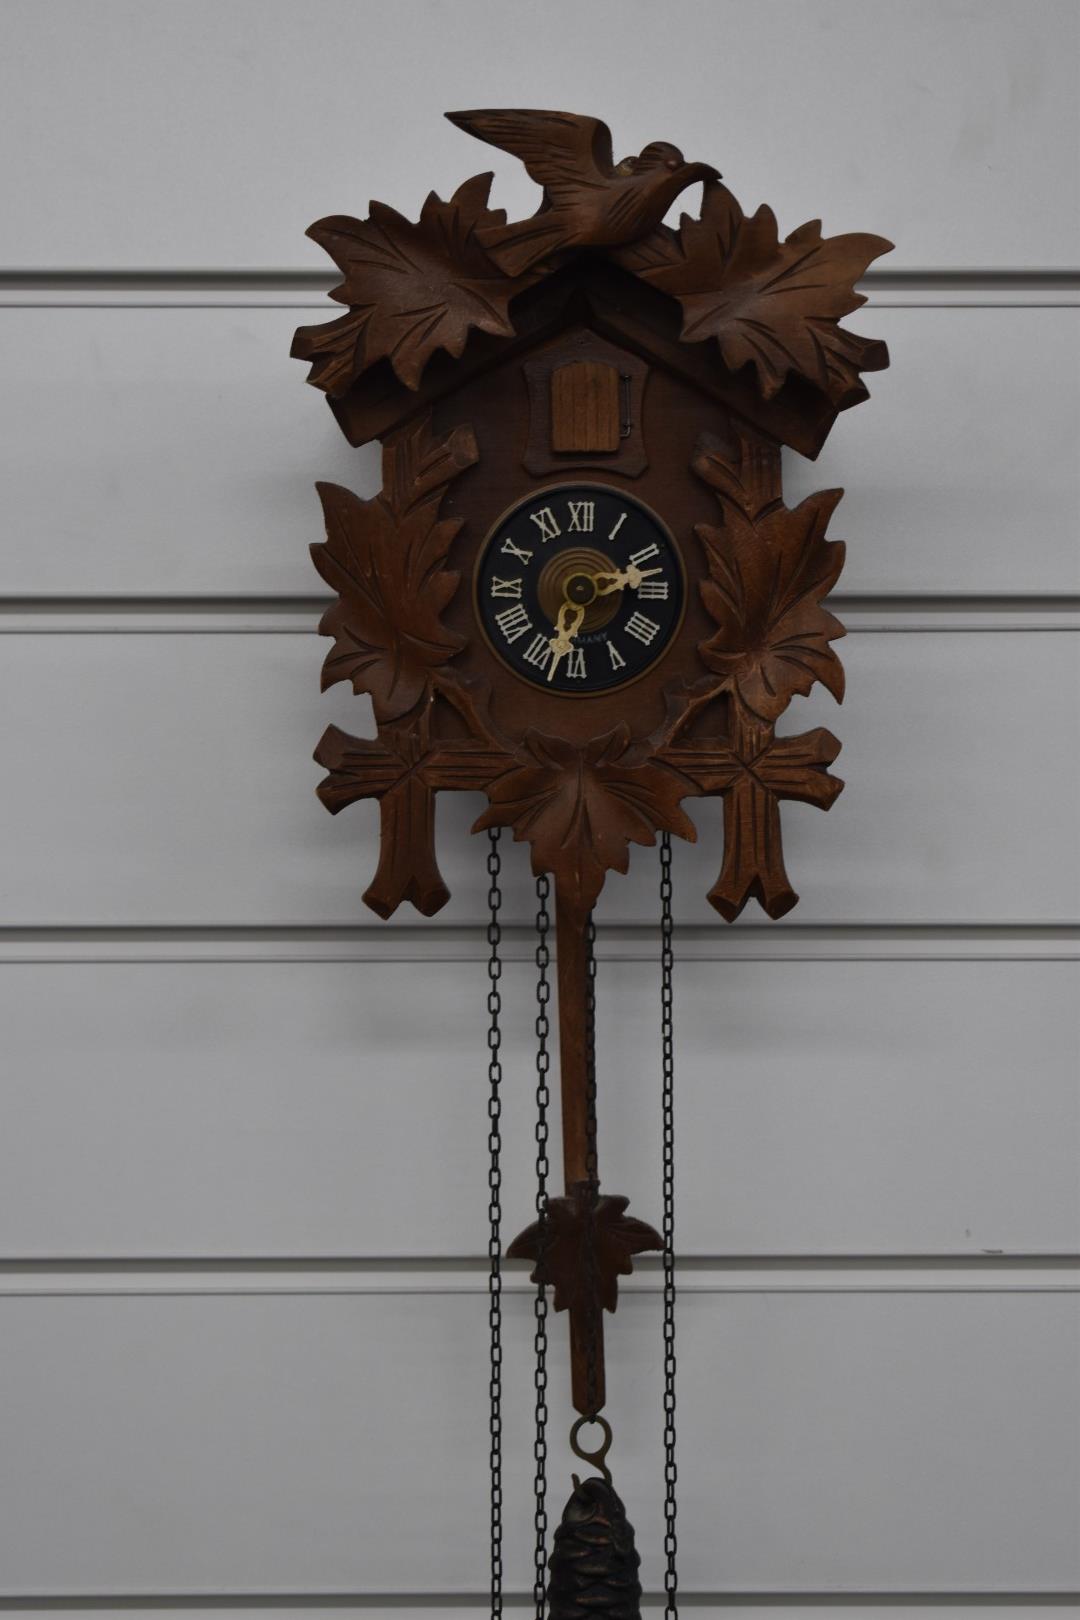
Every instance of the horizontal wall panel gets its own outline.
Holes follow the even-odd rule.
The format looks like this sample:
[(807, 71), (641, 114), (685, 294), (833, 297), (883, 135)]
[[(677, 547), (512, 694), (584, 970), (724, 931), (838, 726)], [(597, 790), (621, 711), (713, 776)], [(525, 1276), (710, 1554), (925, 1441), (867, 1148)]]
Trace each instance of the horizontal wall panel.
[[(918, 1597), (902, 1603), (891, 1599), (858, 1601), (784, 1598), (770, 1596), (768, 1607), (775, 1620), (956, 1620), (954, 1603)], [(275, 1620), (324, 1620), (326, 1604), (300, 1598), (268, 1601), (244, 1597), (230, 1602), (199, 1601), (188, 1605), (174, 1602), (127, 1602), (113, 1606), (106, 1599), (93, 1602), (94, 1612), (103, 1620), (158, 1620), (165, 1609), (197, 1607), (200, 1620), (226, 1620), (242, 1608), (248, 1618), (272, 1614)], [(1046, 1609), (1075, 1608), (1076, 1594), (1053, 1595), (1048, 1599), (1032, 1600), (964, 1597), (964, 1620), (1052, 1620)], [(395, 1596), (392, 1605), (393, 1620), (490, 1620), (490, 1602), (461, 1600), (444, 1594), (413, 1603)], [(694, 1620), (760, 1620), (761, 1604), (694, 1594), (691, 1606), (686, 1591), (680, 1589), (679, 1602), (692, 1607)], [(349, 1594), (332, 1602), (336, 1616), (368, 1617), (386, 1606), (385, 1595)], [(3, 1604), (3, 1612), (21, 1620), (71, 1612), (62, 1602), (23, 1604), (17, 1601)], [(531, 1612), (531, 1592), (505, 1593), (504, 1604), (507, 1612)], [(663, 1596), (646, 1593), (643, 1605), (662, 1608)]]
[(352, 450), (336, 426), (323, 396), (304, 384), (304, 369), (288, 355), (292, 331), (308, 314), (297, 309), (84, 308), (0, 310), (6, 380), (0, 379), (0, 408), (9, 440), (10, 541), (0, 562), (1, 596), (96, 595), (325, 594), (307, 549), (323, 532), (315, 479), (330, 479), (372, 494), (380, 483), (378, 447)]
[[(0, 1419), (5, 1467), (0, 1476), (0, 1565), (4, 1595), (479, 1591), (486, 1570), (486, 1308), (480, 1292), (470, 1296), (11, 1298), (0, 1301)], [(679, 1574), (688, 1591), (1062, 1591), (1080, 1587), (1076, 1526), (1080, 1510), (1080, 1298), (1075, 1294), (688, 1295), (679, 1306)], [(627, 1295), (611, 1325), (613, 1469), (638, 1533), (649, 1587), (660, 1578), (660, 1313), (657, 1295)], [(528, 1580), (531, 1532), (531, 1299), (522, 1292), (505, 1302), (507, 1585), (520, 1589)], [(565, 1326), (560, 1319), (552, 1347), (551, 1505), (568, 1489)]]
[[(194, 926), (0, 927), (0, 963), (78, 963), (294, 962), (407, 963), (489, 960), (485, 923), (445, 924), (437, 918), (412, 927), (387, 928), (386, 923), (376, 918), (366, 922), (319, 926)], [(678, 925), (676, 950), (679, 960), (721, 962), (1080, 961), (1080, 924), (868, 924), (773, 922), (763, 915), (756, 921), (743, 917), (737, 929), (718, 930), (715, 921)], [(656, 920), (620, 923), (605, 919), (598, 949), (604, 961), (657, 961)], [(503, 922), (502, 957), (506, 962), (535, 960), (535, 918)]]
[[(317, 672), (324, 643), (293, 635), (88, 636), (5, 636), (0, 647), (5, 772), (0, 797), (0, 898), (6, 925), (342, 923), (369, 918), (359, 899), (375, 869), (378, 811), (368, 802), (331, 818), (313, 797), (321, 773), (310, 753), (330, 720), (363, 734), (368, 704), (339, 689), (320, 697)], [(820, 690), (785, 715), (785, 730), (825, 724), (844, 741), (838, 768), (849, 785), (828, 816), (805, 804), (784, 805), (785, 845), (803, 922), (1070, 922), (1080, 917), (1080, 833), (1074, 812), (1080, 783), (1080, 636), (1018, 632), (999, 636), (928, 633), (916, 638), (864, 632), (843, 644), (850, 693), (842, 711)], [(437, 819), (442, 867), (454, 897), (441, 915), (445, 922), (480, 921), (486, 905), (481, 843), (466, 832), (482, 803), (480, 795), (443, 794)], [(704, 898), (721, 865), (720, 801), (690, 803), (701, 837), (694, 847), (677, 840), (676, 893), (679, 917), (723, 927)], [(600, 916), (621, 919), (655, 916), (655, 854), (635, 848), (631, 878), (609, 878)], [(525, 850), (506, 852), (507, 918), (532, 918), (534, 903)], [(408, 907), (394, 926), (421, 922)]]
[[(300, 1597), (259, 1601), (246, 1596), (230, 1601), (200, 1600), (193, 1604), (151, 1600), (111, 1605), (107, 1600), (96, 1600), (92, 1607), (101, 1620), (159, 1620), (164, 1610), (197, 1608), (200, 1620), (230, 1620), (241, 1607), (249, 1620), (264, 1614), (278, 1620), (325, 1620), (326, 1602)], [(768, 1607), (775, 1620), (956, 1620), (955, 1603), (916, 1596), (906, 1602), (892, 1599), (830, 1602), (815, 1596), (804, 1601), (770, 1595)], [(964, 1597), (964, 1620), (1052, 1620), (1046, 1609), (1075, 1608), (1076, 1594), (1055, 1595), (1035, 1600)], [(491, 1620), (490, 1602), (463, 1600), (445, 1593), (412, 1603), (395, 1595), (392, 1605), (393, 1620)], [(760, 1620), (761, 1604), (694, 1594), (692, 1605), (685, 1590), (680, 1588), (679, 1603), (693, 1608), (693, 1620)], [(388, 1604), (385, 1595), (350, 1594), (332, 1601), (335, 1616), (367, 1619)], [(53, 1602), (5, 1602), (2, 1611), (21, 1620), (71, 1612), (59, 1598)], [(531, 1612), (531, 1591), (503, 1595), (507, 1612)], [(662, 1609), (663, 1596), (646, 1593), (644, 1604)]]
[[(8, 541), (0, 558), (0, 597), (319, 595), (323, 588), (310, 564), (307, 545), (322, 533), (314, 479), (329, 478), (370, 494), (379, 484), (377, 448), (350, 451), (318, 392), (303, 385), (303, 368), (287, 357), (292, 328), (333, 308), (76, 308), (0, 309), (0, 413), (5, 427)], [(788, 458), (788, 500), (836, 483), (847, 488), (833, 527), (850, 541), (843, 586), (848, 594), (1080, 593), (1080, 308), (870, 308), (854, 317), (854, 328), (889, 340), (893, 368), (872, 378), (873, 403), (842, 415), (818, 463)]]
[(915, 594), (1080, 593), (1080, 309), (938, 308), (866, 309), (849, 323), (890, 342), (891, 369), (869, 379), (872, 400), (841, 415), (819, 459), (813, 463), (793, 453), (785, 458), (785, 497), (789, 505), (817, 488), (841, 486), (846, 492), (831, 523), (838, 537), (849, 538), (842, 583), (844, 592)]
[[(488, 1292), (487, 1255), (468, 1258), (412, 1257), (364, 1259), (203, 1259), (10, 1261), (0, 1262), (0, 1296), (14, 1298), (252, 1296), (482, 1296)], [(989, 1293), (1060, 1294), (1077, 1292), (1080, 1281), (1080, 1256), (991, 1256), (771, 1256), (678, 1257), (677, 1266), (679, 1296), (742, 1294), (922, 1294)], [(620, 1278), (620, 1294), (662, 1295), (662, 1260), (654, 1254), (635, 1257), (633, 1273)], [(534, 1295), (527, 1263), (506, 1262), (502, 1286), (506, 1295)]]
[[(17, 965), (0, 966), (0, 1025), (9, 1054), (0, 1133), (0, 1259), (479, 1256), (486, 1242), (486, 969), (479, 961), (418, 963), (244, 963)], [(1080, 1093), (1080, 964), (1004, 962), (802, 963), (681, 962), (676, 976), (678, 1243), (683, 1255), (1048, 1255), (1080, 1252)], [(655, 1222), (659, 1197), (658, 972), (648, 962), (601, 962), (599, 982), (601, 1165), (605, 1187), (629, 1194), (637, 1214)], [(518, 962), (504, 970), (504, 1110), (506, 1238), (529, 1222), (533, 1183), (532, 969)]]
[(910, 1), (899, 7), (835, 0), (769, 5), (683, 0), (664, 29), (645, 0), (560, 0), (539, 9), (475, 0), (440, 7), (409, 0), (384, 9), (334, 0), (298, 7), (285, 0), (192, 0), (180, 7), (140, 0), (7, 0), (0, 91), (2, 148), (21, 153), (8, 178), (5, 264), (32, 267), (304, 267), (321, 261), (302, 233), (308, 222), (330, 212), (363, 212), (372, 193), (414, 216), (430, 186), (444, 194), (477, 169), (497, 170), (496, 202), (516, 216), (533, 212), (541, 196), (516, 162), (444, 125), (443, 108), (554, 105), (603, 116), (612, 124), (617, 158), (659, 138), (678, 143), (689, 156), (718, 164), (749, 211), (767, 199), (785, 231), (820, 215), (829, 231), (871, 230), (893, 238), (900, 266), (1075, 266), (1080, 260), (1080, 228), (1075, 209), (1078, 139), (1075, 87), (1077, 13), (1067, 0)]

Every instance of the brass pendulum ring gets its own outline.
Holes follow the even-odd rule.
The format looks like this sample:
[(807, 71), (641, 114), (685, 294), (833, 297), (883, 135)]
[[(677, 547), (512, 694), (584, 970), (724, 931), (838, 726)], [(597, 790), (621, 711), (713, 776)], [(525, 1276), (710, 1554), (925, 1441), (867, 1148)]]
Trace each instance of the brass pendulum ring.
[[(574, 1423), (570, 1432), (570, 1446), (575, 1455), (581, 1460), (589, 1463), (602, 1474), (608, 1485), (612, 1485), (612, 1477), (605, 1460), (612, 1442), (612, 1430), (606, 1419), (598, 1414), (593, 1416), (580, 1416)], [(602, 1428), (604, 1437), (600, 1446), (591, 1452), (586, 1450), (579, 1444), (579, 1436), (582, 1426), (593, 1422)]]

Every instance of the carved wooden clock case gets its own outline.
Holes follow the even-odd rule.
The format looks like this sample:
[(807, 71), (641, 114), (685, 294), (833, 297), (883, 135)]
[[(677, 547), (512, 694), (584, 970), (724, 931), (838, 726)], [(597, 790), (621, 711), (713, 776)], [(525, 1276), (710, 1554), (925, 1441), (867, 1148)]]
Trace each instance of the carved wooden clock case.
[[(754, 898), (775, 919), (796, 904), (781, 850), (780, 802), (793, 798), (828, 810), (843, 785), (829, 770), (841, 746), (824, 728), (778, 736), (774, 726), (792, 699), (820, 682), (840, 701), (845, 677), (832, 645), (844, 630), (822, 603), (842, 569), (844, 545), (825, 534), (841, 490), (819, 491), (791, 510), (782, 503), (781, 447), (815, 457), (839, 413), (868, 397), (860, 373), (887, 365), (886, 346), (843, 330), (838, 321), (864, 301), (853, 285), (888, 242), (866, 233), (824, 238), (816, 220), (781, 239), (767, 206), (746, 217), (715, 171), (660, 141), (615, 164), (606, 125), (557, 111), (490, 110), (447, 115), (466, 132), (518, 155), (545, 193), (533, 218), (513, 223), (488, 206), (490, 173), (467, 179), (447, 202), (429, 194), (415, 223), (377, 202), (365, 220), (335, 215), (309, 229), (342, 270), (340, 319), (299, 329), (293, 342), (351, 444), (383, 443), (383, 490), (370, 499), (320, 483), (327, 539), (312, 548), (317, 569), (336, 595), (319, 628), (332, 639), (322, 685), (345, 680), (372, 699), (377, 735), (357, 738), (330, 726), (315, 754), (328, 773), (317, 791), (332, 813), (363, 797), (380, 801), (380, 864), (363, 899), (384, 918), (406, 900), (430, 917), (449, 899), (435, 855), (435, 794), (479, 789), (489, 801), (474, 830), (508, 827), (531, 846), (532, 870), (555, 887), (564, 1187), (508, 1251), (537, 1261), (534, 1278), (570, 1306), (574, 1407), (594, 1419), (604, 1404), (602, 1316), (633, 1253), (672, 1244), (626, 1214), (626, 1199), (599, 1196), (589, 990), (592, 910), (609, 871), (626, 872), (630, 845), (696, 837), (689, 811), (699, 795), (723, 796), (725, 849), (710, 901), (728, 923)], [(661, 222), (676, 196), (702, 181), (702, 209), (673, 229)], [(596, 1603), (587, 1613), (635, 1613), (631, 1579), (616, 1608)], [(552, 1557), (551, 1614), (577, 1612), (558, 1594)]]

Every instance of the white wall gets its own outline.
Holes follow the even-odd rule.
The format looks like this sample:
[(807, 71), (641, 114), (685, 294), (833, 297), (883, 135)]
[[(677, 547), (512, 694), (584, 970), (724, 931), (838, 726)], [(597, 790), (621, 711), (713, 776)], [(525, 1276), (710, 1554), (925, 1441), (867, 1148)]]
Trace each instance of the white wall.
[[(677, 850), (680, 1223), (681, 1582), (701, 1615), (842, 1610), (847, 1620), (1026, 1617), (1080, 1593), (1080, 819), (1080, 123), (1080, 10), (1066, 0), (579, 0), (307, 0), (6, 0), (0, 12), (0, 415), (6, 541), (0, 551), (0, 1031), (0, 1608), (50, 1613), (82, 1603), (139, 1617), (172, 1605), (305, 1616), (324, 1604), (411, 1616), (482, 1615), (486, 1575), (482, 851), (465, 839), (472, 804), (443, 800), (441, 850), (455, 899), (439, 919), (378, 923), (360, 907), (378, 826), (367, 806), (332, 821), (315, 802), (311, 750), (329, 720), (363, 731), (364, 705), (319, 687), (316, 476), (374, 488), (376, 455), (349, 451), (287, 346), (332, 279), (303, 227), (377, 195), (404, 210), (490, 165), (500, 204), (522, 211), (536, 195), (516, 164), (443, 125), (442, 109), (490, 104), (562, 105), (607, 117), (621, 152), (661, 136), (720, 166), (744, 205), (772, 202), (785, 232), (809, 216), (896, 240), (852, 326), (889, 341), (894, 361), (814, 466), (791, 458), (788, 496), (843, 482), (847, 703), (816, 695), (796, 717), (837, 731), (848, 789), (829, 816), (785, 806), (786, 846), (802, 905), (779, 926), (751, 914), (727, 930), (702, 901), (718, 860), (718, 809), (705, 811), (701, 845)], [(603, 898), (604, 1176), (647, 1217), (658, 1209), (653, 855), (643, 850)], [(659, 1584), (659, 1304), (654, 1263), (630, 1281), (608, 1342), (617, 1467), (654, 1592)], [(529, 882), (521, 849), (508, 851), (507, 1227), (529, 1214)], [(508, 1287), (507, 1586), (528, 1590), (529, 1300), (518, 1272)], [(554, 1334), (552, 1512), (569, 1483), (563, 1319)]]

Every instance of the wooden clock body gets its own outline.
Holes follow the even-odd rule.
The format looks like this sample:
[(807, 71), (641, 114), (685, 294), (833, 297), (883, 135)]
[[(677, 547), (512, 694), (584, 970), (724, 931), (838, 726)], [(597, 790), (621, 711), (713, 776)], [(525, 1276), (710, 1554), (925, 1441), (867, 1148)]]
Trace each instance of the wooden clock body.
[[(312, 554), (337, 597), (320, 628), (333, 639), (323, 685), (346, 679), (373, 700), (376, 736), (356, 738), (330, 727), (315, 755), (329, 772), (318, 792), (330, 810), (373, 796), (382, 808), (381, 863), (364, 900), (385, 917), (405, 899), (430, 916), (448, 899), (435, 854), (435, 795), (457, 789), (485, 792), (490, 803), (475, 827), (507, 826), (530, 844), (534, 871), (551, 873), (556, 892), (565, 1197), (549, 1204), (559, 1238), (539, 1270), (571, 1312), (575, 1406), (584, 1413), (603, 1404), (603, 1386), (585, 1389), (584, 1342), (594, 1347), (632, 1253), (661, 1243), (590, 1175), (586, 1113), (586, 924), (609, 870), (626, 871), (630, 847), (669, 833), (693, 840), (692, 799), (712, 793), (724, 797), (725, 840), (720, 874), (709, 898), (728, 922), (754, 897), (775, 918), (797, 902), (782, 860), (779, 803), (795, 798), (827, 810), (843, 785), (828, 771), (840, 745), (824, 728), (776, 737), (777, 718), (818, 680), (840, 700), (844, 674), (831, 644), (844, 630), (822, 604), (843, 565), (843, 545), (825, 536), (840, 490), (820, 492), (790, 511), (781, 498), (781, 446), (816, 456), (838, 412), (867, 397), (859, 372), (887, 365), (885, 346), (844, 331), (838, 320), (862, 301), (852, 284), (888, 242), (862, 234), (824, 239), (816, 222), (780, 241), (769, 209), (747, 218), (711, 168), (688, 164), (664, 142), (614, 166), (606, 129), (595, 120), (552, 112), (487, 112), (452, 116), (472, 133), (518, 153), (546, 193), (534, 220), (510, 225), (486, 204), (490, 175), (467, 181), (447, 204), (431, 195), (415, 224), (377, 203), (366, 221), (334, 216), (311, 228), (346, 273), (334, 296), (350, 307), (336, 322), (298, 331), (292, 352), (309, 360), (350, 443), (383, 442), (384, 489), (370, 500), (320, 484), (328, 535)], [(505, 514), (531, 500), (537, 554), (572, 526), (568, 486), (606, 489), (655, 514), (677, 552), (681, 611), (660, 652), (624, 683), (589, 692), (545, 680), (544, 642), (558, 635), (558, 601), (529, 619), (537, 662), (515, 669), (483, 594), (485, 546), (502, 545)], [(617, 539), (594, 529), (581, 532), (596, 580), (627, 565)], [(693, 179), (706, 181), (701, 212), (674, 231), (660, 222), (672, 198)], [(616, 591), (625, 653), (629, 583)], [(508, 1251), (537, 1258), (534, 1228)], [(616, 658), (599, 639), (589, 644), (589, 659)]]

